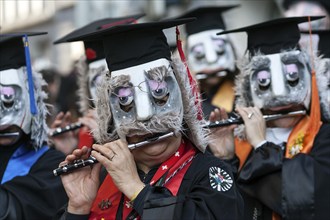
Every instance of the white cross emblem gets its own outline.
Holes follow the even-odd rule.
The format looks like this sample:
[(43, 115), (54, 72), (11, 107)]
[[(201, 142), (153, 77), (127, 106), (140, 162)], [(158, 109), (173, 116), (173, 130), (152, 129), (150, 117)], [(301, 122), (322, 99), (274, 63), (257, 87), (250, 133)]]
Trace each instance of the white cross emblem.
[(178, 150), (175, 154), (176, 157), (180, 157), (180, 154)]
[(168, 169), (167, 165), (163, 165), (165, 166), (162, 166), (162, 170), (164, 170)]

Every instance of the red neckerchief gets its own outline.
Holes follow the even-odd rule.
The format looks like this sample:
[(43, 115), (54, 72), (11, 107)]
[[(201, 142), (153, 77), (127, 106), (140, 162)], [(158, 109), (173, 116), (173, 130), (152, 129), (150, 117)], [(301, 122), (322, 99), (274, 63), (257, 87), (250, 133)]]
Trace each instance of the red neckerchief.
[[(173, 195), (176, 195), (178, 191), (182, 181), (184, 175), (188, 169), (196, 153), (196, 149), (193, 147), (189, 141), (182, 141), (176, 153), (167, 160), (161, 164), (155, 174), (150, 183), (150, 185), (164, 185), (171, 191)], [(117, 188), (113, 182), (111, 177), (108, 174), (101, 186), (95, 199), (91, 209), (91, 213), (89, 219), (94, 220), (103, 220), (116, 219), (116, 216), (121, 198), (122, 194)], [(126, 219), (128, 215), (133, 211), (132, 207), (129, 202), (129, 199), (125, 196), (124, 200), (123, 209), (123, 219)]]
[(87, 147), (91, 148), (94, 142), (94, 139), (92, 135), (90, 130), (85, 126), (83, 127), (79, 130), (79, 132), (78, 137), (79, 135), (78, 142), (78, 147), (79, 149), (83, 147), (83, 146), (87, 146)]

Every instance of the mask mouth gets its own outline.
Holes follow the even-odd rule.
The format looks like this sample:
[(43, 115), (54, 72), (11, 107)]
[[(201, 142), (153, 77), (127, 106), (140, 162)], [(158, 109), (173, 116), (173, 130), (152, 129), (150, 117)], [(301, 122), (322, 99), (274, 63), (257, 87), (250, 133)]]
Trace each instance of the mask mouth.
[(152, 142), (155, 140), (159, 139), (157, 138), (159, 137), (166, 134), (166, 132), (162, 133), (150, 133), (143, 135), (139, 135), (127, 136), (127, 138), (126, 139), (129, 144), (134, 144), (145, 141)]
[(266, 115), (280, 114), (284, 114), (284, 115), (289, 113), (292, 112), (301, 110), (305, 110), (305, 107), (302, 105), (294, 104), (296, 105), (290, 105), (274, 107), (266, 109), (262, 109), (263, 114)]
[(225, 77), (228, 73), (229, 71), (222, 68), (219, 68), (215, 70), (206, 70), (202, 72), (197, 73), (195, 77), (196, 77), (197, 80), (202, 80), (210, 78), (220, 78)]
[(20, 128), (15, 125), (1, 125), (0, 128), (0, 145), (11, 145), (15, 143), (20, 139), (23, 134), (23, 132)]

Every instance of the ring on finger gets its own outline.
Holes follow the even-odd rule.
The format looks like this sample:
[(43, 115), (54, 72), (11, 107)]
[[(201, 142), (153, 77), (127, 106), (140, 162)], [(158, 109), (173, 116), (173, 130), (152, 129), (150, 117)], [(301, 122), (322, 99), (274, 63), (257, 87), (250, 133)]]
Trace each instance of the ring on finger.
[(253, 112), (248, 114), (248, 118), (251, 119), (254, 114)]
[(109, 158), (109, 159), (111, 162), (116, 155), (116, 153), (114, 153), (112, 157)]

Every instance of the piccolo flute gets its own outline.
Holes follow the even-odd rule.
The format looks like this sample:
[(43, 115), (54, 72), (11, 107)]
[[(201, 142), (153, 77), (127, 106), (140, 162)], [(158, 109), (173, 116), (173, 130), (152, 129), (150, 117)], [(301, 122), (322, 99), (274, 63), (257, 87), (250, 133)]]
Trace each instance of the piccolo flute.
[[(75, 170), (83, 167), (92, 165), (98, 162), (95, 157), (91, 156), (90, 157), (84, 160), (82, 159), (75, 161), (74, 163), (65, 165), (53, 170), (54, 177), (55, 176), (57, 176), (74, 171)], [(133, 144), (129, 144), (128, 146), (129, 150), (132, 150), (142, 146), (144, 146), (148, 144), (158, 142), (169, 137), (171, 137), (175, 136), (175, 132), (171, 132), (160, 136), (154, 137), (144, 140), (144, 141)]]
[[(225, 120), (221, 121), (210, 122), (206, 125), (202, 127), (205, 128), (210, 128), (221, 127), (230, 125), (235, 124), (242, 124), (244, 123), (242, 118), (240, 116), (234, 117), (236, 116), (231, 116), (231, 117)], [(273, 120), (281, 118), (289, 117), (293, 116), (297, 116), (306, 115), (306, 111), (304, 110), (298, 110), (300, 111), (295, 111), (284, 114), (283, 114), (263, 115), (263, 118), (267, 121)]]
[(64, 133), (67, 132), (74, 130), (75, 130), (82, 127), (84, 125), (80, 122), (75, 122), (77, 123), (73, 123), (68, 125), (64, 127), (55, 128), (55, 129), (49, 132), (49, 136), (53, 137)]

